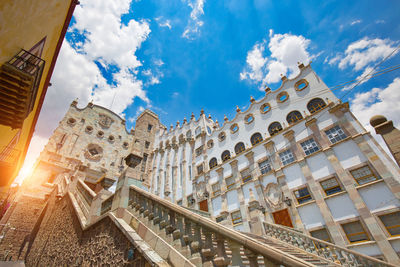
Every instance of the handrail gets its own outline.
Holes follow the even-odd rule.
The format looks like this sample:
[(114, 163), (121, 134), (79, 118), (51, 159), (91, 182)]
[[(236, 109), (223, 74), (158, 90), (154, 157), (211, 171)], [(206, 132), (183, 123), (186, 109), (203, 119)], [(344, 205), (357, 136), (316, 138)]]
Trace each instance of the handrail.
[(96, 193), (91, 190), (85, 183), (80, 180), (78, 180), (77, 187), (77, 191), (79, 191), (85, 200), (89, 207), (91, 206), (93, 200), (96, 195)]
[(264, 222), (264, 227), (267, 235), (305, 250), (309, 252), (332, 261), (337, 262), (345, 266), (373, 266), (396, 267), (394, 265), (343, 247), (306, 235), (279, 225), (266, 222)]
[[(139, 188), (131, 184), (129, 197), (134, 199), (128, 200), (135, 209), (152, 219), (163, 227), (174, 233), (174, 238), (184, 238), (181, 240), (188, 240), (192, 237), (197, 243), (194, 248), (207, 252), (207, 255), (217, 256), (213, 260), (218, 262), (224, 266), (230, 261), (227, 257), (225, 251), (225, 240), (229, 242), (232, 252), (232, 261), (231, 265), (242, 265), (240, 257), (240, 250), (235, 249), (243, 248), (247, 257), (251, 263), (255, 263), (259, 255), (263, 256), (265, 261), (270, 261), (290, 266), (314, 266), (313, 264), (268, 245), (260, 242), (247, 236), (190, 211), (186, 209)], [(201, 249), (200, 227), (202, 229), (206, 239), (203, 245), (205, 249)], [(214, 233), (217, 239), (217, 247), (216, 251), (212, 244), (212, 233)], [(185, 238), (181, 236), (185, 233), (190, 236)], [(185, 230), (181, 219), (185, 219)], [(176, 230), (180, 232), (175, 236)], [(190, 225), (188, 229), (186, 224)], [(194, 236), (191, 235), (194, 230)]]

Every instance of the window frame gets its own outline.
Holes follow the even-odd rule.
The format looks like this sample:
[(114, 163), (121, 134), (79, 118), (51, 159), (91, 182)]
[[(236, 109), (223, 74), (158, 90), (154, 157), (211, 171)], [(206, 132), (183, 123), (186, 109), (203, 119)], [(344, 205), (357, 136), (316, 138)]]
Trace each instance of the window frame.
[[(258, 167), (260, 171), (261, 175), (265, 175), (272, 171), (272, 163), (269, 157), (268, 158), (260, 160), (259, 162), (258, 160)], [(264, 172), (262, 171), (265, 170), (265, 168), (260, 166), (260, 165), (265, 162), (267, 162), (269, 168), (268, 171)]]
[[(224, 162), (228, 161), (231, 157), (230, 152), (229, 150), (226, 150), (222, 152), (221, 156), (222, 162)], [(229, 152), (225, 155), (224, 157), (225, 152)]]
[[(250, 123), (254, 122), (254, 116), (251, 112), (250, 114), (247, 114), (244, 119), (244, 121), (246, 124), (250, 124)], [(251, 119), (249, 122), (250, 117)]]
[[(396, 225), (392, 226), (387, 226), (384, 222), (381, 217), (390, 215), (398, 213), (400, 218), (400, 210), (396, 210), (388, 213), (377, 215), (377, 216), (385, 229), (388, 234), (392, 237), (396, 237), (400, 236), (400, 223)], [(388, 228), (398, 228), (399, 230), (399, 234), (392, 234), (389, 230)]]
[[(323, 99), (318, 97), (311, 99), (307, 104), (307, 110), (311, 113), (309, 114), (314, 114), (326, 108), (327, 106), (327, 105)], [(322, 103), (318, 103), (318, 106), (315, 108), (314, 106), (310, 106), (309, 106), (311, 102), (315, 100), (316, 102), (318, 99), (322, 101), (323, 105), (320, 104)], [(311, 109), (310, 107), (311, 107), (313, 108)]]
[[(371, 238), (369, 234), (366, 229), (366, 228), (363, 224), (360, 219), (359, 219), (348, 222), (342, 223), (340, 225), (347, 239), (350, 244), (355, 244), (360, 243), (367, 242), (371, 240)], [(353, 224), (351, 223), (356, 223), (358, 222), (363, 230), (364, 231), (360, 232), (352, 233), (348, 234), (343, 226), (346, 225)], [(351, 235), (353, 236), (361, 234), (362, 233), (364, 233), (366, 235), (367, 239), (365, 240), (351, 241), (349, 237), (349, 235)]]
[[(379, 180), (381, 179), (371, 167), (369, 164), (366, 164), (364, 165), (350, 169), (349, 172), (350, 174), (357, 184), (359, 186), (365, 185)], [(353, 172), (363, 168), (366, 167), (370, 170), (371, 174), (372, 175), (368, 176), (364, 176), (358, 179), (354, 177)], [(375, 178), (375, 180), (369, 181), (365, 183), (359, 183), (359, 180), (365, 178), (370, 177), (370, 176), (374, 176)]]
[(241, 171), (240, 170), (240, 175), (242, 183), (244, 184), (248, 182), (252, 181), (253, 177), (249, 168), (247, 168), (245, 169)]
[[(304, 118), (300, 111), (296, 110), (292, 110), (294, 111), (289, 112), (286, 117), (286, 120), (287, 122), (290, 126), (295, 124), (302, 120), (303, 118), (304, 120)], [(289, 120), (289, 116), (295, 117), (296, 119), (297, 120), (293, 120), (291, 121)], [(296, 115), (300, 114), (300, 117)], [(298, 114), (295, 113), (297, 112)]]
[(225, 132), (221, 132), (218, 136), (218, 140), (221, 142), (225, 140), (226, 140), (226, 136)]
[[(299, 142), (304, 154), (306, 157), (312, 155), (321, 150), (321, 148), (318, 143), (313, 136), (312, 136), (304, 140)], [(316, 145), (311, 148), (308, 147), (308, 146), (313, 144), (314, 142), (315, 144)], [(307, 148), (303, 147), (307, 145)], [(305, 144), (308, 142), (310, 144)]]
[[(296, 161), (296, 159), (295, 155), (291, 149), (290, 148), (285, 150), (284, 150), (278, 153), (278, 154), (283, 166), (286, 166)], [(287, 153), (283, 156), (286, 156), (288, 151), (289, 151), (292, 156), (292, 157), (289, 158), (294, 159), (292, 161), (288, 162), (287, 163), (288, 159), (286, 159), (285, 162), (282, 158), (282, 154)]]
[[(281, 123), (277, 121), (275, 121), (271, 123), (268, 127), (268, 131), (271, 137), (276, 135), (280, 133), (282, 130), (283, 132), (283, 127)], [(271, 128), (275, 123), (277, 127)], [(279, 124), (279, 128), (278, 126)]]
[(257, 132), (253, 134), (252, 134), (250, 138), (250, 139), (252, 146), (254, 146), (262, 142), (263, 140), (262, 134), (258, 132)]
[[(243, 219), (240, 209), (238, 210), (233, 211), (230, 213), (232, 221), (232, 225), (238, 225), (243, 223)], [(234, 214), (235, 214), (237, 213), (241, 216), (237, 218), (234, 218)], [(241, 221), (238, 221), (239, 220)]]
[[(243, 142), (238, 142), (235, 146), (234, 148), (236, 156), (237, 155), (238, 155), (240, 154), (246, 150), (245, 146)], [(240, 151), (236, 151), (238, 150), (236, 149), (238, 146), (241, 148)], [(241, 143), (243, 146), (239, 146)]]
[[(311, 237), (316, 238), (322, 240), (326, 242), (332, 243), (332, 239), (328, 230), (326, 227), (324, 227), (317, 229), (313, 230), (309, 230), (309, 233)], [(312, 235), (312, 233), (315, 233), (320, 231), (325, 231), (328, 237), (327, 241), (326, 239), (321, 239), (317, 237)]]
[[(216, 167), (217, 165), (218, 167), (218, 161), (216, 157), (214, 157), (210, 159), (209, 164), (209, 168), (212, 169)], [(214, 163), (215, 162), (215, 166), (214, 164), (212, 165), (211, 163)], [(214, 160), (215, 158), (215, 161), (212, 161)]]
[[(307, 185), (306, 185), (299, 187), (293, 190), (292, 192), (296, 200), (298, 205), (301, 205), (309, 202), (313, 200), (314, 200), (309, 189)], [(308, 194), (303, 196), (299, 196), (299, 198), (296, 194), (296, 192), (300, 192), (298, 191), (303, 190), (306, 189), (307, 189)]]
[(238, 132), (239, 128), (238, 124), (236, 123), (235, 123), (231, 125), (230, 130), (230, 131), (232, 134)]
[[(344, 191), (342, 186), (337, 177), (333, 176), (319, 181), (319, 183), (326, 196), (330, 196)], [(326, 182), (333, 179), (335, 179), (337, 183), (337, 186), (333, 186), (325, 189), (322, 183)], [(331, 190), (338, 187), (341, 189), (338, 191), (336, 191), (332, 193), (328, 194), (327, 191)]]
[[(217, 182), (211, 185), (211, 187), (213, 196), (217, 196), (221, 194), (221, 186), (219, 182)], [(214, 186), (217, 185), (218, 187), (218, 189), (214, 190)]]
[[(332, 145), (344, 140), (348, 137), (348, 135), (344, 130), (343, 128), (338, 125), (335, 125), (325, 130), (324, 131), (324, 132), (327, 137), (327, 138)], [(326, 133), (334, 129), (336, 128), (339, 128), (339, 131), (343, 132), (339, 136), (340, 139), (333, 142), (332, 139), (336, 140), (335, 139), (338, 137), (333, 137), (331, 140), (330, 135), (333, 133)]]
[[(226, 189), (227, 191), (233, 189), (234, 189), (235, 185), (236, 187), (236, 182), (233, 176), (228, 176), (230, 177), (225, 178)], [(227, 183), (228, 179), (232, 179), (233, 182), (229, 184)]]
[[(260, 112), (263, 114), (265, 114), (269, 112), (270, 110), (271, 112), (271, 106), (268, 102), (266, 103), (265, 103), (260, 106)], [(268, 108), (266, 111), (264, 110), (267, 106)]]

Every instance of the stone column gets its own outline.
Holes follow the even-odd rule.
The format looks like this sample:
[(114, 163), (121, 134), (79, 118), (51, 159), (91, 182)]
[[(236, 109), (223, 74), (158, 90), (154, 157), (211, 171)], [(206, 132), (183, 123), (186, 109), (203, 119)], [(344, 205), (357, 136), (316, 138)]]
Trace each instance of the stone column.
[(229, 164), (231, 165), (232, 171), (232, 175), (236, 183), (240, 184), (239, 185), (236, 190), (237, 190), (240, 208), (240, 213), (241, 211), (243, 225), (245, 229), (246, 230), (250, 231), (248, 221), (248, 214), (245, 201), (243, 190), (242, 188), (241, 175), (238, 170), (238, 162), (236, 159), (232, 160), (231, 160)]
[(219, 223), (226, 226), (228, 227), (231, 227), (232, 225), (228, 220), (229, 213), (228, 210), (227, 198), (226, 193), (227, 195), (227, 189), (223, 173), (224, 170), (223, 167), (219, 167), (216, 171), (218, 175), (218, 179), (220, 184), (221, 192), (220, 197), (221, 195), (221, 209), (220, 216), (221, 216), (225, 219)]
[(186, 171), (187, 164), (186, 157), (186, 140), (184, 139), (181, 144), (182, 144), (182, 168), (182, 175), (181, 180), (182, 178), (182, 185), (181, 183), (182, 189), (182, 205), (186, 207), (188, 206), (186, 194), (186, 178), (187, 180)]
[(304, 226), (298, 213), (297, 209), (293, 206), (296, 201), (293, 197), (287, 185), (286, 181), (286, 177), (281, 168), (279, 156), (275, 148), (273, 140), (268, 142), (264, 144), (264, 145), (271, 158), (271, 162), (272, 166), (275, 171), (275, 175), (277, 178), (277, 182), (283, 194), (283, 199), (287, 198), (291, 200), (292, 205), (288, 206), (285, 202), (281, 204), (282, 208), (287, 208), (294, 222), (293, 224), (296, 229), (304, 230)]
[(165, 175), (164, 180), (165, 178), (164, 191), (165, 199), (171, 201), (171, 192), (170, 183), (171, 159), (171, 146), (166, 147), (167, 150), (168, 148), (166, 159), (166, 166)]
[(178, 179), (177, 180), (178, 174), (177, 158), (178, 150), (178, 146), (175, 144), (172, 145), (172, 146), (174, 153), (172, 167), (173, 173), (173, 177), (171, 177), (172, 181), (172, 199), (174, 203), (177, 203), (176, 196), (177, 187)]
[(261, 236), (266, 234), (265, 229), (263, 224), (264, 220), (264, 215), (260, 208), (260, 204), (258, 200), (255, 199), (254, 194), (251, 188), (250, 187), (249, 192), (250, 197), (248, 205), (249, 207), (249, 215), (250, 219), (249, 221), (250, 229), (251, 233), (253, 233)]

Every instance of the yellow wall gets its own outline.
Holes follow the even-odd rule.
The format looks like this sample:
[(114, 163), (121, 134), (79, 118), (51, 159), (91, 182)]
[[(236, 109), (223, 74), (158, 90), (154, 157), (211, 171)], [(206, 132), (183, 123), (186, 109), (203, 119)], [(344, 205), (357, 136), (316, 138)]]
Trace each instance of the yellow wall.
[[(31, 127), (34, 127), (33, 123), (35, 115), (38, 111), (38, 105), (40, 97), (43, 91), (44, 83), (48, 73), (67, 15), (72, 0), (0, 0), (0, 65), (8, 61), (22, 49), (29, 50), (36, 44), (46, 36), (46, 40), (41, 58), (45, 60), (45, 65), (33, 110), (25, 120), (23, 125), (19, 142), (15, 148), (20, 150), (23, 153), (29, 140), (28, 139)], [(16, 134), (18, 130), (12, 130), (11, 127), (0, 125), (0, 149), (9, 143)], [(24, 157), (21, 157), (17, 165), (15, 176), (23, 163)]]

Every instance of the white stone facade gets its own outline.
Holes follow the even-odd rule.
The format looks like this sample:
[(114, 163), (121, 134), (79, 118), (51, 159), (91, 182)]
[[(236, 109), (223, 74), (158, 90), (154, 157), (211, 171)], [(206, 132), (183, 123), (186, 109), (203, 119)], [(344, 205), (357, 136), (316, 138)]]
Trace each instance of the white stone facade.
[[(351, 113), (347, 103), (341, 103), (310, 67), (300, 64), (300, 75), (292, 79), (282, 78), (282, 86), (273, 92), (267, 88), (265, 98), (258, 100), (251, 99), (251, 106), (245, 111), (237, 110), (236, 116), (231, 121), (226, 118), (221, 126), (203, 114), (196, 120), (193, 115), (189, 121), (167, 131), (163, 129), (156, 134), (152, 166), (150, 191), (181, 205), (210, 212), (213, 218), (227, 226), (240, 230), (263, 234), (262, 222), (279, 223), (296, 228), (313, 235), (373, 256), (381, 256), (393, 259), (400, 253), (400, 237), (392, 229), (400, 230), (400, 221), (391, 229), (390, 221), (400, 217), (400, 170)], [(279, 122), (274, 129), (269, 129), (273, 122)]]

